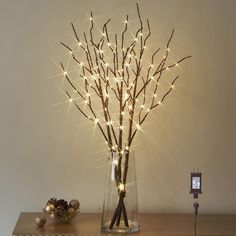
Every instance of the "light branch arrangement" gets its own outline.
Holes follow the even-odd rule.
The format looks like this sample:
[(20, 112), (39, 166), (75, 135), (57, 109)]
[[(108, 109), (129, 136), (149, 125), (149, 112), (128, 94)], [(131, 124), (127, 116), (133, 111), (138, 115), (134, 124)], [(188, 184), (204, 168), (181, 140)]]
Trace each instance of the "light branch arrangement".
[(137, 10), (140, 26), (132, 37), (128, 37), (129, 19), (128, 14), (126, 17), (123, 30), (120, 35), (116, 34), (112, 35), (114, 40), (111, 39), (111, 33), (109, 32), (108, 25), (111, 19), (107, 20), (103, 26), (102, 31), (94, 36), (95, 24), (92, 11), (90, 17), (90, 25), (89, 36), (84, 32), (80, 38), (73, 23), (71, 23), (72, 28), (76, 41), (76, 49), (62, 42), (61, 43), (70, 53), (79, 71), (80, 78), (73, 79), (69, 72), (61, 62), (61, 67), (71, 90), (67, 90), (66, 93), (69, 99), (84, 116), (95, 124), (101, 132), (110, 151), (118, 153), (115, 178), (119, 200), (110, 224), (109, 228), (112, 229), (115, 223), (119, 226), (122, 214), (125, 226), (129, 228), (129, 224), (124, 201), (126, 194), (126, 189), (130, 150), (135, 136), (152, 110), (160, 106), (172, 91), (179, 76), (175, 76), (167, 82), (168, 86), (164, 92), (158, 92), (165, 73), (174, 67), (178, 67), (181, 62), (192, 56), (187, 56), (180, 59), (173, 63), (168, 64), (168, 60), (170, 53), (170, 44), (174, 34), (174, 29), (171, 33), (166, 45), (165, 51), (158, 63), (156, 61), (156, 57), (160, 54), (161, 48), (159, 48), (150, 55), (150, 62), (146, 61), (145, 54), (147, 50), (147, 43), (151, 33), (150, 25), (147, 18), (145, 30), (144, 32), (144, 24), (137, 3)]

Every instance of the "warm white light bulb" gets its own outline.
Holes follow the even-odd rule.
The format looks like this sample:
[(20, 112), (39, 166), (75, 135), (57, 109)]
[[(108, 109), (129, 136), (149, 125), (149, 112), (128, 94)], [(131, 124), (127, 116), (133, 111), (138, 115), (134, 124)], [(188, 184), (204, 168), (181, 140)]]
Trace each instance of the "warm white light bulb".
[(139, 124), (136, 125), (138, 126), (136, 126), (139, 131), (141, 128)]
[(172, 85), (171, 87), (173, 90), (174, 86), (174, 85)]
[(152, 64), (149, 66), (152, 68), (155, 66)]
[(161, 105), (161, 101), (159, 101), (158, 104)]
[(83, 44), (80, 42), (77, 44), (80, 46)]
[(71, 97), (69, 100), (70, 103), (73, 101)]
[(91, 22), (93, 19), (91, 16), (90, 18)]
[(132, 105), (130, 105), (128, 107), (130, 111), (132, 109)]
[(157, 97), (157, 94), (152, 95), (155, 97)]
[(150, 112), (150, 109), (147, 109), (147, 112)]
[(112, 163), (114, 165), (118, 165), (118, 160), (113, 160)]
[(122, 149), (120, 152), (123, 156), (124, 152)]
[(96, 118), (94, 121), (96, 125), (99, 121), (97, 118)]
[(120, 126), (120, 128), (122, 131), (124, 127), (122, 126)]
[(167, 47), (167, 51), (170, 51), (169, 47), (168, 49)]
[(111, 43), (106, 44), (109, 46), (111, 46)]
[(119, 184), (119, 187), (118, 187), (120, 191), (124, 191), (125, 189), (125, 188), (124, 184)]
[(68, 75), (67, 71), (64, 71), (64, 75)]
[(139, 107), (144, 108), (144, 105), (143, 104)]

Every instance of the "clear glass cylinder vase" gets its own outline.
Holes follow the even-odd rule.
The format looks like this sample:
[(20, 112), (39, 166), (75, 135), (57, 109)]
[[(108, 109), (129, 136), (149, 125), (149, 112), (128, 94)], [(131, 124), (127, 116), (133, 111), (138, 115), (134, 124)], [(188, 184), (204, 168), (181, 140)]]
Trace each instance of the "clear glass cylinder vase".
[(128, 151), (130, 150), (119, 153), (112, 150), (109, 154), (106, 181), (102, 215), (101, 226), (101, 231), (105, 233), (133, 233), (139, 231), (138, 212), (138, 204), (137, 187), (136, 176), (135, 159), (135, 155), (134, 151)]

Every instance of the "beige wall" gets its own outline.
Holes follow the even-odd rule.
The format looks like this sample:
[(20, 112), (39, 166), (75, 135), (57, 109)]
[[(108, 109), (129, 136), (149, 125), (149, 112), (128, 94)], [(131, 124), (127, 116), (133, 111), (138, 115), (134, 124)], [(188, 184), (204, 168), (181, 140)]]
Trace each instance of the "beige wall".
[[(64, 51), (57, 42), (70, 38), (70, 21), (76, 22), (83, 26), (87, 24), (86, 13), (92, 10), (100, 21), (113, 17), (114, 30), (118, 28), (122, 14), (130, 13), (135, 18), (135, 1), (81, 0), (40, 0), (0, 0), (0, 75), (1, 81), (0, 112), (0, 236), (8, 236), (12, 230), (19, 213), (23, 211), (40, 211), (43, 204), (49, 197), (54, 196), (65, 198), (79, 198), (82, 204), (81, 211), (100, 211), (104, 184), (105, 156), (102, 150), (103, 142), (98, 131), (92, 137), (92, 128), (73, 107), (68, 110), (68, 105), (64, 103), (65, 97), (61, 91), (61, 77), (56, 77), (60, 71), (56, 65), (64, 56)], [(235, 11), (236, 1), (204, 0), (197, 1), (191, 0), (146, 0), (140, 2), (142, 14), (150, 19), (153, 33), (151, 44), (163, 45), (173, 27), (177, 28), (173, 43), (173, 49), (177, 56), (192, 54), (193, 58), (182, 65), (181, 77), (176, 86), (175, 92), (170, 96), (163, 109), (159, 110), (149, 121), (144, 133), (136, 138), (136, 149), (139, 203), (142, 212), (192, 212), (192, 198), (189, 194), (189, 172), (198, 167), (203, 173), (203, 194), (200, 198), (201, 212), (221, 213), (223, 212), (236, 213), (236, 189), (235, 185), (236, 173), (236, 105), (236, 65), (235, 61), (236, 45)]]

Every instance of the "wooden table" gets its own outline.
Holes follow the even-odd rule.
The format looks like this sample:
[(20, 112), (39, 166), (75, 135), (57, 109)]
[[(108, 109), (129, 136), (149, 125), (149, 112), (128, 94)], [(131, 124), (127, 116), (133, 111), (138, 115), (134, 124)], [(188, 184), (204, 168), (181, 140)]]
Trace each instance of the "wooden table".
[[(112, 234), (102, 234), (100, 231), (100, 222), (101, 214), (97, 213), (81, 213), (69, 224), (54, 224), (51, 219), (47, 218), (47, 224), (42, 228), (38, 228), (34, 223), (35, 218), (42, 215), (42, 213), (21, 213), (12, 235), (13, 236), (99, 236), (103, 235), (108, 236)], [(139, 233), (130, 235), (135, 236), (193, 236), (193, 216), (189, 214), (140, 214), (140, 223), (141, 229)], [(198, 215), (198, 231), (197, 235), (206, 236), (236, 236), (236, 215), (207, 215)]]

